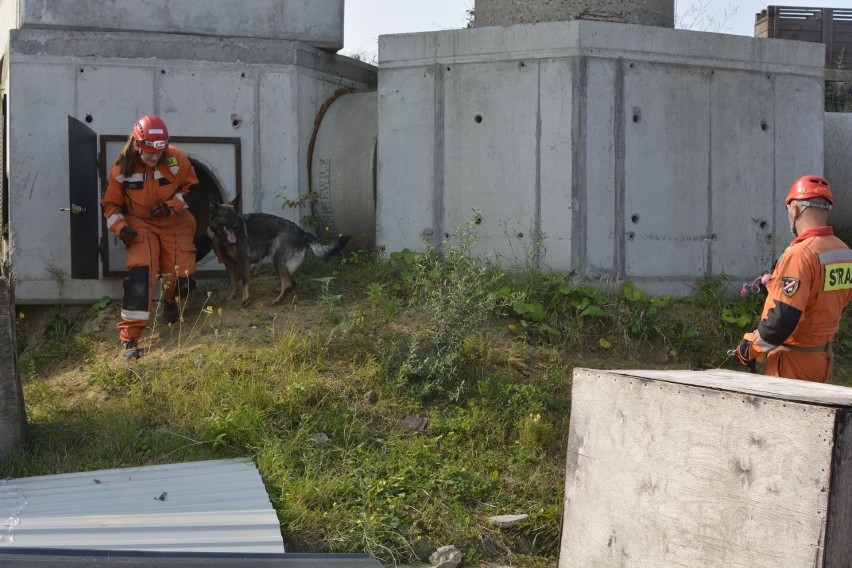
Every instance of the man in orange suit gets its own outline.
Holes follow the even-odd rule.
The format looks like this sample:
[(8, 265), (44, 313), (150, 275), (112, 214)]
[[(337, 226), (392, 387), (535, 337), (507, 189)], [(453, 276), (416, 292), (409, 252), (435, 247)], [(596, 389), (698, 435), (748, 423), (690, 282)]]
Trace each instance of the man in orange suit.
[(788, 192), (785, 203), (794, 239), (780, 257), (766, 286), (768, 291), (759, 325), (755, 331), (746, 334), (736, 350), (737, 358), (746, 366), (756, 361), (764, 361), (766, 375), (826, 383), (833, 371), (833, 354), (831, 344), (838, 329), (843, 311), (852, 299), (852, 250), (834, 234), (828, 220), (834, 199), (829, 183), (818, 175), (807, 175), (796, 180)]

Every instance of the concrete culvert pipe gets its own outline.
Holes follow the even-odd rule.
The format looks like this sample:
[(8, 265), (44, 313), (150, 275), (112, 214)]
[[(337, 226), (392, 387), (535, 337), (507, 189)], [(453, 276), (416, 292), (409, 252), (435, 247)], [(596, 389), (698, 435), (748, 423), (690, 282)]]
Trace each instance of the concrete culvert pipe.
[(830, 183), (835, 199), (831, 215), (831, 224), (836, 228), (847, 231), (852, 230), (852, 158), (852, 113), (825, 113), (824, 150), (825, 177)]
[(361, 248), (374, 246), (376, 231), (376, 169), (377, 135), (377, 92), (372, 92), (346, 94), (335, 99), (323, 114), (315, 135), (310, 165), (311, 177), (311, 190), (317, 194), (318, 198), (313, 211), (323, 225), (317, 234), (322, 238), (345, 234), (353, 236), (347, 248)]

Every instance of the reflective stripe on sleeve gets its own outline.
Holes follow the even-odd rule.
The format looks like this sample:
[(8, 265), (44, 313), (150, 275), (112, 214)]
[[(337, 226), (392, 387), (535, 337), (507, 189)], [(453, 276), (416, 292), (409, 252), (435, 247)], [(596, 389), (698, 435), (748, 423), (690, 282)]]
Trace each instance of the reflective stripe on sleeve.
[(852, 249), (838, 249), (836, 250), (825, 251), (818, 254), (820, 263), (824, 265), (841, 262), (852, 262)]
[(754, 338), (752, 344), (757, 347), (759, 351), (766, 353), (776, 348), (778, 346), (773, 344), (769, 343), (762, 338), (758, 332), (754, 332)]
[(115, 177), (116, 181), (123, 184), (125, 182), (144, 182), (144, 173), (138, 172), (130, 176), (126, 177), (120, 174)]
[(138, 311), (121, 309), (121, 318), (129, 320), (148, 321), (150, 317), (150, 313), (147, 311)]
[(106, 222), (107, 224), (107, 228), (111, 228), (117, 221), (125, 219), (124, 218), (123, 214), (119, 213), (118, 213), (111, 215), (107, 218)]

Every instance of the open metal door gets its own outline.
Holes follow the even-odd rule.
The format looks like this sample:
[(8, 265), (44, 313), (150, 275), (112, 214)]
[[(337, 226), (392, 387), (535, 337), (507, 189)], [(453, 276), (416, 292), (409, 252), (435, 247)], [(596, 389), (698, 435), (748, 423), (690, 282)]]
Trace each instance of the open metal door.
[(97, 154), (98, 150), (97, 134), (83, 123), (68, 115), (69, 181), (69, 207), (62, 209), (70, 214), (71, 274), (72, 279), (99, 279), (100, 246), (98, 237), (99, 217), (99, 194)]

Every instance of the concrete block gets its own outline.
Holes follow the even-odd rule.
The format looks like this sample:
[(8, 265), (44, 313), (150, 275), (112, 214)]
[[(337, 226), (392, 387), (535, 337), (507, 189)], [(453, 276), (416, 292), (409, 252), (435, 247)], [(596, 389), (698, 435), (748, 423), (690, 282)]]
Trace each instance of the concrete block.
[(604, 371), (575, 368), (566, 469), (565, 504), (559, 568), (597, 566), (717, 566), (749, 568), (849, 566), (852, 547), (848, 534), (852, 512), (852, 389), (716, 369), (708, 371)]
[[(375, 68), (325, 52), (302, 42), (254, 37), (214, 36), (128, 31), (107, 32), (55, 25), (10, 30), (5, 58), (8, 71), (4, 83), (8, 93), (9, 155), (9, 256), (19, 282), (17, 299), (21, 304), (96, 300), (105, 295), (121, 297), (121, 279), (110, 273), (123, 270), (124, 249), (107, 233), (102, 278), (86, 280), (70, 278), (70, 251), (56, 243), (69, 243), (70, 227), (68, 208), (68, 116), (78, 119), (99, 136), (105, 168), (115, 160), (134, 119), (152, 112), (164, 118), (176, 143), (210, 179), (216, 193), (230, 201), (240, 186), (244, 192), (242, 206), (246, 212), (269, 212), (300, 222), (304, 213), (285, 206), (285, 200), (297, 200), (308, 188), (306, 158), (318, 110), (338, 88), (361, 89), (374, 82)], [(197, 265), (200, 273), (222, 270), (211, 253)], [(0, 4), (0, 17), (8, 16), (7, 2)], [(40, 17), (57, 17), (49, 5)], [(237, 13), (241, 5), (230, 3), (230, 8)], [(181, 7), (204, 4), (186, 1)], [(79, 14), (67, 13), (72, 22)], [(96, 156), (92, 156), (92, 167), (97, 167)], [(100, 196), (103, 187), (92, 187)]]
[(617, 0), (478, 0), (475, 3), (475, 22), (476, 27), (582, 19), (670, 27), (674, 27), (674, 0), (636, 0), (629, 2)]
[(480, 253), (501, 257), (502, 263), (574, 273), (583, 280), (633, 281), (648, 293), (689, 294), (697, 280), (724, 274), (736, 280), (749, 279), (767, 270), (790, 239), (779, 194), (802, 172), (822, 166), (822, 78), (822, 46), (800, 42), (768, 40), (644, 26), (578, 20), (380, 37), (377, 243), (390, 252), (419, 245), (411, 231), (428, 234), (433, 245), (445, 239), (477, 209), (481, 209)]
[(162, 0), (18, 0), (6, 0), (3, 4), (18, 4), (18, 10), (16, 27), (52, 28), (90, 30), (110, 30), (234, 37), (278, 39), (303, 41), (316, 47), (340, 49), (343, 43), (344, 0), (254, 0), (237, 4), (230, 0), (178, 1)]

